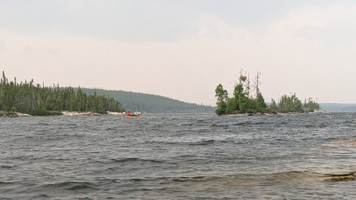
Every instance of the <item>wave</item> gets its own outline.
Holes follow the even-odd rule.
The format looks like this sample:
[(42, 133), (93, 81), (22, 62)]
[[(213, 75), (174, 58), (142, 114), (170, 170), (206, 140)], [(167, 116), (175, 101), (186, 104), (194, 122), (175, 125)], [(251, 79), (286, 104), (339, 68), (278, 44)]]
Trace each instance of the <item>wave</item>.
[(334, 148), (339, 147), (352, 146), (356, 146), (356, 141), (355, 139), (343, 138), (329, 138), (326, 140), (330, 141), (322, 145), (322, 147), (330, 147)]
[(0, 181), (0, 185), (8, 185), (15, 184), (15, 182), (10, 182)]
[(130, 157), (132, 158), (128, 157), (130, 158), (114, 159), (109, 159), (112, 161), (116, 163), (120, 163), (133, 162), (144, 162), (157, 163), (161, 163), (165, 162), (161, 160), (150, 159), (136, 158)]
[(216, 124), (214, 123), (209, 126), (212, 128), (227, 128), (231, 125), (229, 124)]
[(285, 172), (273, 174), (271, 174), (271, 176), (277, 179), (284, 180), (299, 180), (310, 181), (314, 180), (325, 181), (335, 181), (333, 182), (342, 181), (352, 181), (356, 180), (356, 172), (344, 173), (339, 173), (341, 174), (335, 173), (330, 173), (330, 174), (314, 172), (302, 171), (288, 171), (290, 172)]
[(0, 165), (0, 169), (9, 169), (14, 168), (14, 166), (4, 165)]
[[(179, 176), (168, 176), (146, 177), (142, 176), (122, 178), (118, 180), (110, 179), (102, 179), (95, 183), (87, 182), (82, 182), (68, 181), (42, 185), (38, 188), (41, 193), (44, 191), (51, 193), (50, 191), (66, 191), (70, 194), (75, 193), (85, 193), (93, 191), (98, 191), (104, 188), (109, 187), (121, 188), (119, 193), (128, 195), (127, 198), (134, 193), (141, 192), (153, 195), (158, 195), (167, 194), (164, 192), (169, 192), (170, 194), (179, 193), (193, 193), (197, 191), (210, 193), (215, 191), (234, 190), (249, 191), (263, 188), (276, 186), (297, 187), (303, 184), (307, 184), (303, 187), (316, 184), (323, 184), (323, 182), (332, 182), (355, 181), (356, 177), (355, 172), (345, 173), (322, 173), (306, 171), (286, 171), (286, 172), (259, 174), (231, 174), (218, 176), (216, 175)], [(37, 196), (39, 198), (46, 198), (46, 196)]]
[(355, 122), (353, 121), (347, 120), (342, 123), (344, 124), (351, 125), (349, 124), (354, 125)]
[(192, 122), (186, 122), (188, 123), (183, 123), (179, 124), (179, 126), (188, 127), (186, 126), (190, 127), (196, 125), (196, 124)]
[[(342, 182), (355, 181), (356, 179), (355, 172), (340, 174), (335, 173), (327, 174), (315, 172), (301, 171), (286, 171), (286, 172), (263, 174), (233, 174), (218, 176), (214, 175), (180, 176), (150, 177), (134, 177), (126, 179), (120, 179), (121, 184), (142, 187), (138, 190), (144, 191), (148, 193), (161, 195), (163, 190), (171, 194), (176, 193), (194, 193), (197, 191), (210, 194), (215, 191), (248, 191), (263, 190), (267, 188), (278, 188), (283, 187), (292, 188), (296, 187), (307, 188), (316, 185), (325, 185), (325, 182)], [(137, 187), (136, 189), (132, 189), (132, 191), (137, 191)]]
[(194, 142), (192, 141), (188, 142), (190, 141), (150, 141), (150, 143), (154, 144), (158, 144), (175, 145), (180, 145), (197, 146), (201, 146), (213, 144), (218, 142), (221, 143), (226, 143), (235, 142), (231, 140), (233, 139), (223, 139), (221, 140), (209, 139), (195, 141)]
[(45, 194), (39, 194), (37, 195), (36, 195), (30, 198), (31, 199), (48, 199), (51, 197)]
[(109, 131), (116, 130), (118, 129), (113, 127), (109, 127), (104, 129), (106, 130), (104, 131)]
[(232, 124), (235, 126), (241, 126), (250, 125), (253, 123), (249, 121), (243, 121), (245, 122), (240, 122)]
[(216, 141), (212, 139), (208, 140), (204, 140), (196, 142), (191, 142), (187, 144), (193, 146), (200, 145), (209, 145), (215, 143)]
[(96, 185), (92, 183), (88, 182), (79, 182), (65, 181), (67, 182), (62, 182), (47, 184), (40, 186), (47, 189), (56, 189), (73, 190), (94, 190), (98, 189)]
[(356, 172), (349, 172), (351, 173), (341, 174), (324, 174), (324, 179), (325, 177), (327, 181), (355, 181), (356, 179)]
[[(128, 181), (138, 182), (147, 181), (161, 181), (179, 183), (199, 183), (209, 185), (218, 183), (223, 185), (230, 184), (235, 186), (252, 185), (279, 184), (278, 183), (285, 185), (286, 182), (291, 183), (309, 182), (316, 181), (329, 181), (333, 182), (348, 181), (356, 181), (356, 172), (344, 173), (329, 173), (331, 174), (305, 171), (287, 171), (285, 172), (274, 173), (266, 174), (234, 174), (219, 176), (199, 176), (165, 177), (156, 177), (136, 178), (128, 179)], [(208, 183), (213, 182), (215, 183)]]
[(40, 126), (49, 126), (51, 124), (44, 122), (38, 122), (37, 125)]
[(148, 177), (138, 178), (122, 179), (121, 181), (140, 182), (149, 182), (147, 181), (158, 182), (156, 181), (162, 182), (162, 181), (167, 183), (178, 182), (203, 182), (211, 179), (215, 179), (218, 177), (202, 176), (194, 176), (188, 177), (190, 176), (184, 177), (185, 176), (181, 177), (177, 176), (178, 177)]
[(327, 126), (327, 124), (326, 124), (322, 122), (323, 123), (318, 123), (308, 124), (304, 124), (304, 127), (309, 129), (310, 128), (326, 128)]

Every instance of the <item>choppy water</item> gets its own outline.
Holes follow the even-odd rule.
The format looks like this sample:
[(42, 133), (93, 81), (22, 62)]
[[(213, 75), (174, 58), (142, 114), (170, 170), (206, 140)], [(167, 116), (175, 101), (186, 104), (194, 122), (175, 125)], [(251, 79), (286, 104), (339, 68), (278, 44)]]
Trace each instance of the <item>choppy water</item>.
[(0, 118), (0, 199), (230, 199), (354, 199), (356, 195), (356, 114), (309, 114), (243, 117), (218, 117), (208, 114), (194, 115), (146, 114), (140, 119), (126, 119), (121, 116), (5, 118)]

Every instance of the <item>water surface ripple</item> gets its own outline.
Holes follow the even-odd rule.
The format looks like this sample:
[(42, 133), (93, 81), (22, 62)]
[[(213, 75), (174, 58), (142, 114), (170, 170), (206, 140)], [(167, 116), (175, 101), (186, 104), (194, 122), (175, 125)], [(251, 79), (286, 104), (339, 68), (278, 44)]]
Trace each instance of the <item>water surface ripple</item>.
[(54, 117), (10, 118), (0, 118), (0, 199), (351, 199), (356, 196), (356, 114), (350, 113), (332, 113), (330, 114), (298, 114), (244, 117), (220, 117), (210, 114), (146, 114), (140, 119), (126, 119), (121, 116)]

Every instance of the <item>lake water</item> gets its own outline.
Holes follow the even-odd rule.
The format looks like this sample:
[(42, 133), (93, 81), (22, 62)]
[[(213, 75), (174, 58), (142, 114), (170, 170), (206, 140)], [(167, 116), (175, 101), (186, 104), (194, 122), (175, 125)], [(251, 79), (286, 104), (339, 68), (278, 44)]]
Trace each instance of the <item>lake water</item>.
[(141, 119), (126, 119), (121, 116), (0, 118), (0, 199), (352, 199), (356, 198), (356, 113), (331, 113), (329, 114), (298, 114), (267, 116), (239, 117), (218, 117), (212, 114), (144, 114)]

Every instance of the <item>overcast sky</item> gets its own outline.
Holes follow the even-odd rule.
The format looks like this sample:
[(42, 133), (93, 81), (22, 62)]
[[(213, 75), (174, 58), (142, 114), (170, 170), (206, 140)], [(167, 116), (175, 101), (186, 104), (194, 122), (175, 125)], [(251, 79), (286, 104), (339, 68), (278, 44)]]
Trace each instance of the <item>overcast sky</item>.
[(356, 103), (356, 1), (348, 0), (174, 0), (52, 0), (0, 0), (0, 70), (4, 71), (11, 80), (14, 76), (19, 81), (30, 80), (47, 85), (76, 86), (130, 91), (156, 94), (188, 102), (215, 105), (215, 88), (221, 82), (231, 95), (241, 69), (249, 73), (252, 79), (257, 72), (261, 72), (261, 91), (266, 100), (277, 99), (279, 95), (295, 93), (302, 99), (312, 97), (320, 102)]

